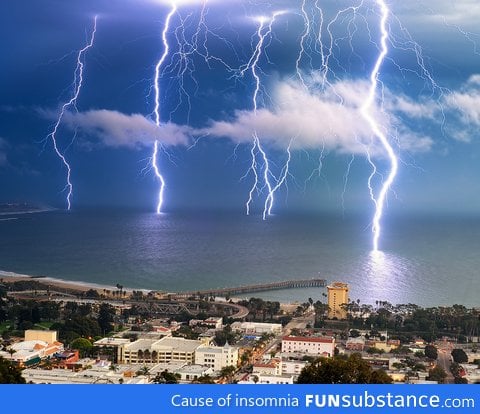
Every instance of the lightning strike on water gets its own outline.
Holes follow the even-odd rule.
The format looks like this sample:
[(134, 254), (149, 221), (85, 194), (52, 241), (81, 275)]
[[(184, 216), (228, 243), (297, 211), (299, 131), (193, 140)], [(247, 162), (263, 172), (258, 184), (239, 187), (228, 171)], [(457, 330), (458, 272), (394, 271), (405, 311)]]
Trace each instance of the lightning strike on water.
[[(360, 110), (363, 116), (367, 121), (376, 137), (378, 138), (387, 153), (391, 163), (391, 167), (386, 179), (382, 185), (379, 194), (374, 198), (375, 208), (375, 212), (372, 223), (373, 241), (373, 251), (379, 251), (379, 239), (381, 232), (381, 220), (387, 194), (395, 178), (398, 168), (398, 160), (396, 155), (386, 136), (370, 112), (374, 102), (379, 82), (378, 78), (381, 66), (388, 51), (387, 45), (388, 33), (386, 26), (389, 10), (384, 1), (385, 0), (377, 0), (376, 2), (381, 11), (380, 27), (381, 37), (381, 49), (370, 76), (370, 86), (368, 96)], [(372, 177), (370, 175), (369, 186)]]
[(66, 184), (62, 191), (67, 191), (66, 204), (67, 202), (67, 210), (71, 210), (71, 200), (73, 193), (73, 185), (71, 181), (71, 167), (65, 156), (65, 151), (63, 152), (59, 149), (57, 138), (57, 133), (66, 111), (72, 107), (76, 110), (77, 109), (76, 105), (83, 83), (84, 57), (86, 53), (94, 44), (97, 27), (97, 15), (94, 18), (94, 23), (90, 38), (85, 46), (79, 50), (77, 55), (76, 66), (74, 73), (74, 79), (73, 83), (74, 87), (73, 93), (70, 99), (62, 105), (60, 112), (55, 123), (52, 131), (47, 135), (46, 140), (51, 139), (55, 153), (60, 159), (67, 171)]
[(287, 150), (288, 158), (281, 172), (276, 184), (272, 189), (268, 195), (265, 202), (263, 214), (263, 219), (265, 220), (267, 215), (271, 215), (273, 206), (274, 196), (275, 192), (284, 184), (289, 173), (289, 166), (291, 159), (291, 146), (293, 139), (289, 143)]
[(251, 163), (250, 167), (246, 173), (241, 179), (245, 178), (249, 174), (250, 170), (254, 176), (254, 182), (249, 192), (249, 196), (246, 205), (246, 214), (249, 215), (250, 213), (250, 206), (253, 200), (253, 195), (258, 186), (259, 181), (257, 161), (256, 159), (257, 141), (255, 138), (253, 144), (250, 151), (251, 155)]
[[(176, 4), (172, 1), (170, 12), (168, 13), (164, 23), (164, 27), (162, 33), (162, 40), (164, 48), (163, 52), (155, 67), (154, 83), (155, 99), (154, 113), (156, 126), (160, 127), (161, 123), (160, 110), (160, 71), (164, 63), (170, 52), (170, 48), (167, 36), (170, 26), (171, 19), (177, 10)], [(152, 167), (157, 178), (160, 184), (157, 206), (156, 210), (157, 214), (161, 213), (164, 200), (165, 179), (159, 168), (158, 151), (161, 144), (157, 138), (154, 143), (154, 147), (152, 157)]]
[(347, 188), (351, 167), (353, 163), (355, 160), (355, 154), (352, 154), (352, 155), (347, 165), (347, 168), (344, 175), (343, 180), (343, 188), (341, 196), (342, 208), (342, 214), (346, 213), (345, 212), (345, 195)]

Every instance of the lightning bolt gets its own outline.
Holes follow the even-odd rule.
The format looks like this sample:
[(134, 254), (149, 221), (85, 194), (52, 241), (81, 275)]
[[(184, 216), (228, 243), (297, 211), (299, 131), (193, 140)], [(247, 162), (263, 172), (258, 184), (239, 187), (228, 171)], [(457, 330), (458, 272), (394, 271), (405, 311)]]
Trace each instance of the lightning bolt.
[(349, 178), (352, 165), (355, 160), (355, 156), (353, 153), (347, 165), (347, 168), (343, 178), (343, 190), (341, 195), (342, 209), (342, 214), (346, 213), (345, 212), (345, 195), (347, 188)]
[[(386, 197), (398, 171), (398, 160), (394, 150), (387, 138), (370, 111), (374, 103), (379, 82), (379, 74), (381, 66), (388, 52), (387, 43), (388, 38), (387, 21), (389, 10), (387, 6), (383, 0), (377, 0), (376, 3), (379, 7), (381, 12), (380, 26), (381, 38), (380, 43), (381, 45), (380, 52), (370, 75), (370, 85), (367, 97), (360, 109), (362, 115), (368, 123), (374, 134), (379, 140), (386, 152), (390, 161), (390, 170), (377, 196), (373, 198), (375, 206), (375, 212), (372, 223), (373, 241), (373, 251), (379, 251), (379, 240), (381, 233), (381, 220), (383, 213)], [(369, 178), (369, 187), (371, 183), (372, 174)]]
[[(220, 41), (237, 56), (232, 44), (225, 38), (209, 29), (206, 20), (208, 12), (207, 6), (208, 0), (202, 0), (196, 29), (190, 32), (187, 27), (192, 24), (195, 14), (190, 12), (184, 16), (180, 13), (177, 0), (171, 0), (170, 9), (165, 19), (161, 36), (163, 47), (163, 52), (155, 67), (154, 82), (155, 103), (153, 112), (156, 126), (161, 126), (160, 79), (167, 75), (175, 78), (177, 83), (178, 102), (169, 113), (169, 122), (183, 104), (187, 105), (186, 117), (187, 125), (190, 121), (191, 103), (191, 98), (186, 85), (187, 78), (192, 82), (196, 93), (198, 89), (198, 82), (194, 76), (195, 69), (194, 60), (196, 56), (200, 57), (211, 70), (212, 61), (222, 66), (229, 72), (236, 72), (234, 68), (225, 60), (210, 53), (208, 47), (209, 37)], [(154, 143), (153, 152), (151, 158), (151, 166), (160, 185), (156, 213), (161, 213), (164, 201), (165, 179), (160, 170), (159, 161), (160, 150), (171, 160), (172, 156), (162, 145), (158, 138)], [(174, 15), (178, 16), (179, 23), (172, 28), (172, 19)], [(170, 44), (168, 37), (169, 33), (174, 39), (174, 43)], [(189, 149), (194, 148), (200, 139), (196, 139)]]
[[(246, 71), (250, 69), (255, 81), (255, 86), (252, 99), (254, 114), (257, 115), (258, 107), (258, 95), (261, 87), (260, 80), (257, 72), (257, 68), (266, 34), (262, 34), (266, 19), (262, 16), (259, 20), (259, 25), (256, 33), (258, 38), (258, 41), (253, 53), (248, 62), (240, 71), (240, 75), (243, 76)], [(261, 146), (260, 141), (255, 131), (253, 137), (253, 143), (251, 149), (252, 162), (249, 171), (252, 171), (254, 175), (254, 182), (249, 192), (249, 196), (245, 206), (247, 215), (250, 215), (250, 206), (253, 200), (253, 193), (258, 189), (259, 181), (258, 165), (256, 160), (258, 151), (262, 154), (264, 162), (264, 175), (265, 183), (271, 191), (271, 185), (269, 179), (268, 159), (264, 151)]]
[(73, 193), (73, 185), (71, 181), (71, 173), (72, 173), (70, 164), (66, 158), (65, 153), (60, 150), (57, 139), (57, 133), (66, 112), (72, 107), (77, 111), (77, 101), (83, 84), (84, 64), (85, 55), (89, 49), (93, 47), (97, 28), (97, 16), (95, 16), (94, 21), (93, 28), (90, 35), (90, 38), (85, 46), (77, 52), (76, 67), (74, 73), (74, 78), (73, 83), (74, 87), (72, 95), (70, 99), (62, 105), (56, 122), (51, 132), (47, 135), (46, 140), (51, 139), (55, 153), (61, 161), (67, 171), (66, 184), (61, 192), (67, 191), (66, 204), (67, 202), (67, 210), (71, 210), (71, 200)]
[[(250, 206), (253, 200), (253, 194), (258, 188), (260, 180), (259, 179), (260, 175), (258, 171), (257, 154), (261, 157), (263, 164), (263, 181), (268, 193), (265, 201), (263, 215), (264, 221), (269, 214), (270, 216), (274, 201), (274, 194), (284, 182), (288, 173), (289, 162), (291, 158), (290, 144), (288, 148), (288, 159), (282, 171), (279, 179), (275, 179), (275, 177), (272, 173), (270, 167), (270, 162), (258, 136), (255, 130), (253, 134), (253, 141), (250, 153), (252, 157), (252, 161), (249, 170), (253, 172), (254, 178), (254, 182), (249, 192), (249, 196), (245, 206), (247, 215), (250, 215)], [(241, 76), (250, 69), (255, 82), (255, 86), (252, 98), (252, 102), (255, 116), (257, 114), (259, 105), (258, 100), (261, 87), (260, 77), (258, 73), (258, 64), (264, 50), (265, 39), (272, 35), (272, 27), (274, 22), (277, 17), (285, 13), (284, 11), (276, 11), (270, 19), (263, 17), (259, 18), (259, 25), (256, 34), (258, 40), (253, 53), (248, 62), (240, 71)], [(272, 184), (271, 177), (276, 181), (275, 185)], [(268, 25), (265, 24), (269, 21)]]
[(275, 186), (271, 190), (268, 195), (265, 201), (264, 209), (263, 214), (263, 220), (265, 220), (267, 215), (271, 215), (273, 206), (275, 192), (284, 184), (289, 173), (289, 166), (291, 159), (291, 147), (293, 140), (292, 138), (289, 143), (287, 150), (288, 157), (286, 162), (283, 167), (278, 180)]
[(297, 76), (298, 76), (303, 86), (307, 88), (304, 78), (300, 69), (300, 63), (305, 52), (305, 42), (310, 32), (310, 21), (309, 16), (306, 9), (306, 0), (303, 0), (301, 8), (301, 11), (305, 29), (301, 36), (300, 43), (300, 51), (297, 57), (295, 64)]
[[(156, 127), (161, 127), (160, 106), (160, 77), (161, 69), (170, 52), (170, 46), (168, 40), (168, 32), (170, 28), (170, 23), (173, 16), (177, 10), (177, 5), (173, 2), (171, 4), (171, 8), (165, 20), (162, 32), (163, 52), (155, 67), (154, 80), (155, 101), (154, 110), (154, 116)], [(156, 210), (157, 214), (161, 213), (162, 208), (164, 201), (165, 180), (160, 170), (159, 165), (158, 153), (161, 144), (157, 138), (154, 143), (153, 153), (151, 159), (152, 167), (160, 185), (159, 187), (157, 207)]]

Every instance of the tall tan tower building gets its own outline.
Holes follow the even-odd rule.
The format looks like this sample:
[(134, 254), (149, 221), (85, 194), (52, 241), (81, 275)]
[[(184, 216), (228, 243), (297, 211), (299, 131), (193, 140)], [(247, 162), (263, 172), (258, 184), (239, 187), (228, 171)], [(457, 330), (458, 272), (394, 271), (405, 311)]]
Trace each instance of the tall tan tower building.
[(333, 282), (331, 285), (327, 286), (328, 294), (328, 304), (329, 308), (328, 313), (328, 318), (347, 319), (347, 311), (340, 306), (349, 302), (348, 293), (349, 291), (348, 284), (340, 282)]

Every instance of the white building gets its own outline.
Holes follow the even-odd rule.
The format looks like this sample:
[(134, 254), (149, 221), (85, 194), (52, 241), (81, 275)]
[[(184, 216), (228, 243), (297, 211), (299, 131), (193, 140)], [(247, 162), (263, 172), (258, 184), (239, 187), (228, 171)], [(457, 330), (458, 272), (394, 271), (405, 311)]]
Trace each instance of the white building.
[(123, 373), (110, 370), (109, 367), (97, 367), (95, 366), (89, 369), (77, 372), (63, 369), (26, 369), (22, 371), (22, 375), (27, 382), (31, 382), (35, 384), (82, 384), (105, 383), (112, 383), (117, 384), (121, 383), (128, 384), (147, 384), (149, 379), (145, 376), (130, 376)]
[(281, 374), (284, 375), (293, 375), (296, 377), (298, 377), (302, 370), (306, 366), (308, 362), (306, 361), (296, 361), (298, 360), (291, 361), (287, 361), (283, 360), (281, 364)]
[(20, 366), (28, 366), (40, 362), (40, 360), (51, 357), (56, 353), (64, 350), (63, 344), (57, 341), (51, 343), (41, 340), (26, 340), (14, 344), (9, 348), (15, 352), (11, 355), (7, 351), (0, 352), (0, 355), (6, 359), (10, 359), (17, 362)]
[(131, 343), (124, 345), (123, 350), (123, 363), (135, 364), (136, 363), (164, 363), (172, 361), (184, 361), (188, 363), (194, 363), (196, 349), (202, 345), (202, 341), (192, 340), (188, 340), (183, 338), (171, 337), (164, 337), (158, 340), (152, 339), (140, 339)]
[(465, 372), (465, 376), (464, 376), (470, 384), (479, 382), (480, 380), (480, 369), (477, 364), (461, 364), (461, 366), (464, 370)]
[(193, 365), (186, 365), (179, 369), (175, 371), (175, 375), (176, 374), (180, 375), (180, 381), (185, 382), (190, 382), (194, 381), (203, 376), (208, 375), (212, 375), (214, 371), (211, 367), (200, 365), (195, 364)]
[(226, 343), (223, 347), (213, 346), (204, 346), (198, 347), (195, 351), (195, 364), (211, 367), (215, 371), (219, 371), (223, 368), (229, 366), (237, 366), (238, 360), (238, 347), (233, 347)]
[(253, 383), (262, 384), (294, 384), (294, 375), (278, 375), (256, 374), (250, 374), (247, 381), (239, 381), (239, 384), (255, 384)]
[(319, 356), (325, 356), (330, 357), (334, 355), (335, 343), (335, 339), (331, 337), (307, 337), (287, 336), (282, 338), (282, 353), (303, 354)]
[(201, 326), (216, 330), (220, 330), (223, 329), (223, 318), (221, 317), (209, 317), (208, 319), (202, 320), (193, 319), (189, 321), (189, 325), (193, 327), (196, 326)]
[(282, 324), (269, 323), (247, 322), (234, 322), (231, 326), (232, 330), (237, 332), (241, 332), (245, 334), (261, 335), (266, 333), (269, 334), (282, 334)]

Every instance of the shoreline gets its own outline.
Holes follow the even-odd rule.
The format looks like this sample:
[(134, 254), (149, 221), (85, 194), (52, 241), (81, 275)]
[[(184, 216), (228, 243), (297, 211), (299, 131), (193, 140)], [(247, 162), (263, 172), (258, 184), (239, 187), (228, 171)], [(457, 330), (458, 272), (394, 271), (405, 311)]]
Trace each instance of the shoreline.
[[(101, 293), (105, 290), (115, 291), (119, 289), (116, 286), (106, 285), (80, 281), (74, 281), (44, 276), (35, 276), (0, 270), (0, 279), (4, 279), (6, 282), (25, 281), (25, 280), (42, 282), (61, 289), (72, 289), (81, 292), (85, 292), (91, 289), (93, 289)], [(125, 287), (123, 287), (123, 291), (131, 293), (135, 291), (149, 292), (153, 290), (145, 289), (136, 289)]]
[[(98, 284), (89, 282), (77, 281), (73, 281), (45, 276), (37, 275), (30, 275), (7, 271), (0, 270), (0, 280), (4, 278), (4, 282), (26, 281), (37, 281), (40, 283), (48, 284), (59, 289), (71, 290), (84, 293), (91, 289), (95, 290), (100, 294), (104, 294), (104, 290), (109, 290), (113, 292), (118, 290), (117, 286)], [(131, 295), (133, 291), (140, 291), (144, 293), (153, 292), (157, 292), (157, 290), (151, 289), (139, 289), (124, 287), (121, 289)], [(301, 302), (297, 301), (281, 302), (279, 303), (283, 306), (296, 306)], [(234, 303), (254, 296), (241, 297), (239, 296), (232, 296), (231, 299)], [(174, 295), (181, 292), (168, 292), (166, 293)]]
[(42, 213), (54, 211), (58, 210), (53, 208), (49, 208), (47, 209), (29, 210), (21, 211), (17, 211), (7, 212), (9, 211), (0, 212), (0, 216), (20, 215), (31, 214), (40, 213)]

